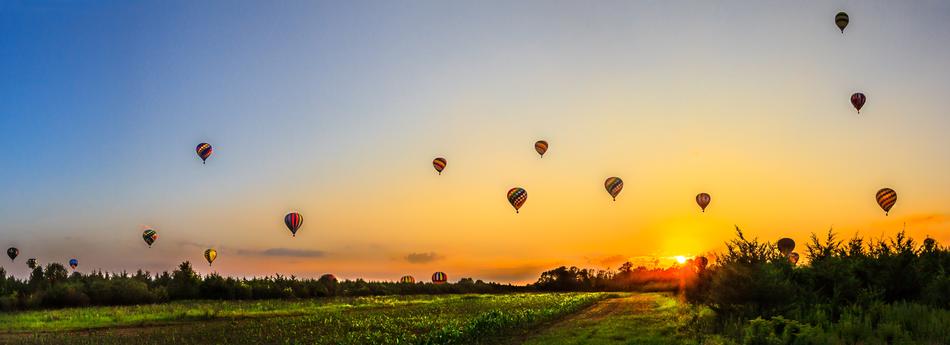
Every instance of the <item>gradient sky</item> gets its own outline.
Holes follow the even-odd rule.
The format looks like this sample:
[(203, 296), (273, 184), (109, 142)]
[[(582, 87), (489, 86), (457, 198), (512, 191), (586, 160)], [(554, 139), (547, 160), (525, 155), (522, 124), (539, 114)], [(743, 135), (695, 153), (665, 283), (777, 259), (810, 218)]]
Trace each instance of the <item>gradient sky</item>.
[[(393, 280), (406, 273), (422, 279), (441, 269), (453, 280), (463, 276), (507, 282), (527, 282), (559, 264), (615, 269), (620, 262), (720, 250), (738, 226), (764, 240), (790, 235), (802, 246), (810, 233), (834, 229), (843, 236), (891, 236), (904, 226), (912, 236), (950, 243), (950, 96), (950, 3), (939, 1), (713, 1), (338, 1), (334, 2), (144, 1), (6, 1), (0, 4), (0, 244), (20, 247), (17, 263), (0, 262), (22, 278), (28, 256), (47, 262), (79, 258), (81, 270), (170, 270), (186, 259), (207, 274), (201, 252), (210, 245), (218, 249), (217, 273), (246, 276), (278, 273), (309, 277), (331, 272), (340, 277)], [(881, 186), (897, 189), (900, 200), (887, 218), (873, 199)], [(528, 201), (517, 216), (504, 197), (513, 185), (528, 189)], [(301, 211), (306, 221), (295, 239), (281, 223), (286, 211)], [(602, 186), (609, 175), (623, 177), (626, 188), (613, 203)], [(199, 142), (213, 143), (216, 154), (203, 166), (193, 152)], [(160, 231), (157, 245), (147, 250), (140, 233), (148, 225)], [(860, 116), (851, 107), (848, 97), (859, 90), (869, 98)], [(833, 24), (839, 10), (848, 11), (852, 21), (843, 36)], [(706, 191), (713, 200), (705, 215), (694, 205), (694, 195)], [(448, 158), (448, 169), (439, 177), (429, 163), (436, 155)], [(542, 160), (532, 148), (538, 138), (552, 145)]]

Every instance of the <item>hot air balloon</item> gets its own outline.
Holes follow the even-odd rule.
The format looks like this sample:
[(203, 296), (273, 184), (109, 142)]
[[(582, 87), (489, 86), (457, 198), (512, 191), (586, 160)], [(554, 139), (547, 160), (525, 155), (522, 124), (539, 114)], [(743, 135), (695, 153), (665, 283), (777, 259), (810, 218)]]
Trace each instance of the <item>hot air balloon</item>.
[(617, 196), (621, 191), (623, 187), (623, 181), (618, 177), (608, 177), (605, 182), (605, 187), (608, 192), (612, 197), (615, 202)]
[(701, 208), (704, 213), (705, 209), (709, 204), (711, 200), (711, 196), (709, 194), (705, 193), (699, 193), (696, 197), (696, 201), (697, 203)]
[(782, 238), (777, 241), (777, 246), (779, 250), (782, 254), (787, 256), (793, 251), (795, 247), (795, 241), (789, 238)]
[(796, 265), (800, 258), (799, 254), (797, 252), (793, 252), (789, 254), (789, 261), (794, 265)]
[(407, 275), (400, 278), (400, 282), (403, 283), (409, 284), (413, 284), (415, 283), (415, 279), (411, 275)]
[(213, 151), (212, 147), (210, 144), (206, 143), (200, 143), (196, 148), (196, 152), (203, 162), (203, 164), (205, 164), (207, 159), (209, 158)]
[(526, 201), (527, 197), (527, 193), (525, 189), (519, 187), (515, 187), (510, 189), (507, 193), (507, 198), (511, 205), (513, 206), (517, 213), (519, 213), (519, 210)]
[(14, 247), (10, 247), (7, 251), (7, 254), (10, 258), (12, 262), (19, 254), (19, 250), (18, 249)]
[(847, 13), (843, 12), (839, 12), (835, 17), (835, 22), (836, 26), (840, 29), (842, 33), (848, 24), (849, 22), (849, 17)]
[(144, 231), (142, 236), (144, 241), (146, 242), (149, 247), (151, 247), (154, 242), (158, 239), (158, 235), (156, 231), (155, 230), (150, 228), (145, 230)]
[(333, 283), (337, 283), (338, 280), (337, 279), (333, 274), (325, 274), (321, 276), (319, 280), (321, 281)]
[(930, 251), (936, 248), (936, 243), (935, 239), (927, 237), (923, 242), (923, 250), (926, 251)]
[(535, 147), (536, 152), (543, 158), (543, 156), (547, 150), (549, 146), (547, 142), (543, 140), (540, 140), (536, 142), (534, 147)]
[(859, 114), (861, 109), (865, 103), (866, 101), (866, 96), (862, 93), (854, 93), (851, 97), (851, 102), (852, 104)]
[(208, 261), (210, 267), (212, 264), (215, 260), (217, 256), (217, 253), (215, 249), (208, 249), (204, 252), (204, 256), (207, 261)]
[(296, 212), (292, 212), (285, 215), (284, 221), (286, 226), (290, 231), (294, 238), (296, 233), (301, 226), (303, 221), (302, 215)]
[(441, 173), (444, 169), (446, 167), (447, 163), (446, 159), (441, 157), (438, 157), (434, 159), (432, 163), (436, 171), (441, 175)]
[(74, 258), (69, 260), (69, 266), (74, 270), (77, 268), (79, 263), (77, 259)]
[(703, 256), (699, 256), (695, 258), (694, 262), (696, 266), (696, 268), (700, 271), (704, 270), (707, 267), (708, 263), (708, 259)]
[(36, 268), (37, 266), (37, 259), (35, 258), (29, 258), (26, 262), (27, 265), (31, 270)]
[(441, 272), (434, 272), (432, 276), (432, 282), (435, 284), (443, 284), (447, 282), (447, 276), (445, 273)]
[(892, 189), (888, 188), (881, 188), (876, 194), (876, 200), (879, 205), (886, 213), (887, 216), (891, 208), (895, 205), (897, 200), (897, 196), (896, 192)]

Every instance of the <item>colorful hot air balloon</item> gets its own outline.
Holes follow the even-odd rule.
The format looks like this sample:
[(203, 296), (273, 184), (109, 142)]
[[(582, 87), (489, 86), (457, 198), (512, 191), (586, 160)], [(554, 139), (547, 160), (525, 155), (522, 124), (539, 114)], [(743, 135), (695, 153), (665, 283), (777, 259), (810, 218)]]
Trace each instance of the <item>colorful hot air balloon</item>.
[(797, 252), (793, 252), (789, 254), (789, 261), (794, 265), (796, 265), (800, 258), (800, 256)]
[(610, 177), (606, 179), (604, 184), (606, 189), (615, 202), (617, 196), (621, 191), (623, 187), (623, 181), (618, 177)]
[(854, 93), (851, 97), (851, 102), (852, 104), (859, 114), (861, 109), (865, 103), (866, 101), (866, 96), (862, 93)]
[(286, 226), (290, 231), (294, 237), (298, 230), (302, 225), (303, 220), (302, 215), (296, 212), (292, 212), (285, 215), (284, 221)]
[(435, 284), (443, 284), (447, 282), (447, 276), (445, 273), (441, 272), (434, 272), (432, 276), (432, 282)]
[(37, 259), (35, 258), (28, 258), (26, 262), (27, 265), (31, 270), (36, 268), (37, 266)]
[(415, 283), (415, 279), (411, 275), (407, 275), (400, 278), (400, 282), (403, 283), (409, 284), (413, 284)]
[(696, 197), (696, 201), (697, 203), (701, 208), (704, 213), (705, 209), (709, 204), (711, 200), (711, 196), (709, 194), (705, 193), (699, 193)]
[(154, 242), (158, 239), (158, 235), (156, 231), (153, 229), (149, 228), (149, 229), (144, 230), (142, 237), (149, 247), (151, 247)]
[(447, 163), (446, 159), (441, 157), (438, 157), (434, 159), (432, 163), (436, 171), (441, 175), (441, 173), (444, 169), (446, 167)]
[(337, 279), (333, 274), (325, 274), (321, 276), (319, 280), (321, 281), (333, 283), (337, 283), (338, 280)]
[(217, 256), (217, 253), (215, 249), (208, 249), (204, 252), (204, 256), (207, 261), (208, 261), (210, 267), (212, 264), (215, 260)]
[(795, 247), (795, 241), (789, 238), (782, 238), (777, 241), (777, 246), (779, 250), (782, 254), (787, 256), (793, 251)]
[(849, 15), (844, 12), (839, 12), (835, 17), (835, 22), (836, 26), (841, 30), (842, 34), (844, 30), (849, 23)]
[(19, 250), (18, 249), (14, 247), (10, 247), (7, 251), (7, 254), (10, 258), (12, 262), (19, 254)]
[(206, 143), (200, 143), (196, 148), (196, 152), (203, 162), (203, 164), (205, 164), (207, 159), (209, 158), (213, 151), (212, 147), (210, 144)]
[(540, 140), (536, 142), (534, 147), (535, 147), (536, 152), (543, 158), (543, 156), (547, 150), (549, 146), (547, 142), (543, 140)]
[(896, 192), (892, 189), (888, 188), (881, 188), (876, 194), (876, 200), (879, 205), (886, 213), (888, 215), (891, 208), (895, 205), (897, 200), (897, 196)]
[(68, 261), (70, 267), (74, 270), (77, 268), (79, 263), (77, 259), (73, 258), (74, 259), (70, 259), (69, 262)]
[(526, 201), (527, 197), (527, 193), (525, 189), (519, 187), (515, 187), (510, 189), (507, 193), (507, 198), (509, 202), (515, 209), (518, 214), (519, 210)]

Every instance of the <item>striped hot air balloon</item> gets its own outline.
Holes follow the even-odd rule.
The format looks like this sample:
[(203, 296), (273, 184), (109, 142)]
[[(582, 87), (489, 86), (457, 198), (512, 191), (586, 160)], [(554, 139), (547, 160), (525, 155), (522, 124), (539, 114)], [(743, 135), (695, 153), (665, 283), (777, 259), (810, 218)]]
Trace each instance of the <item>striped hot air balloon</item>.
[(548, 143), (544, 140), (540, 140), (536, 142), (534, 146), (537, 153), (543, 158), (543, 156), (546, 152), (548, 148)]
[(143, 233), (143, 239), (147, 244), (150, 248), (154, 242), (158, 239), (158, 235), (157, 232), (153, 229), (146, 229)]
[(215, 249), (208, 248), (204, 253), (204, 257), (208, 262), (210, 267), (212, 265), (215, 260), (217, 256), (217, 253)]
[(447, 275), (443, 272), (434, 272), (432, 276), (432, 282), (435, 284), (443, 284), (447, 282)]
[(196, 148), (196, 152), (203, 162), (203, 164), (205, 164), (207, 159), (211, 156), (213, 150), (211, 145), (207, 143), (200, 143)]
[(896, 204), (897, 198), (897, 193), (893, 189), (887, 188), (881, 188), (876, 194), (876, 200), (880, 207), (885, 211), (886, 215), (888, 215), (891, 208)]
[(290, 231), (294, 237), (298, 230), (302, 225), (303, 220), (302, 215), (296, 212), (292, 212), (285, 215), (284, 221), (286, 226)]
[(612, 197), (614, 202), (621, 191), (623, 187), (623, 181), (618, 177), (610, 177), (606, 179), (604, 184), (607, 191)]
[(526, 201), (527, 197), (527, 193), (525, 189), (519, 187), (515, 187), (510, 189), (507, 193), (507, 199), (512, 206), (513, 206), (517, 213), (519, 213), (519, 210)]
[(857, 92), (859, 93), (854, 93), (851, 97), (851, 102), (852, 104), (859, 114), (866, 101), (866, 97), (863, 93)]
[(696, 197), (696, 201), (697, 203), (701, 208), (704, 213), (705, 209), (709, 204), (711, 200), (711, 196), (709, 194), (705, 193), (699, 193)]
[(441, 157), (438, 157), (434, 159), (432, 163), (436, 171), (441, 175), (441, 173), (444, 169), (446, 167), (447, 163), (446, 159)]
[(841, 30), (842, 34), (844, 30), (849, 23), (849, 17), (847, 13), (843, 12), (839, 12), (835, 17), (835, 22), (836, 26)]
[(413, 284), (415, 283), (415, 279), (411, 275), (407, 275), (400, 278), (400, 283)]

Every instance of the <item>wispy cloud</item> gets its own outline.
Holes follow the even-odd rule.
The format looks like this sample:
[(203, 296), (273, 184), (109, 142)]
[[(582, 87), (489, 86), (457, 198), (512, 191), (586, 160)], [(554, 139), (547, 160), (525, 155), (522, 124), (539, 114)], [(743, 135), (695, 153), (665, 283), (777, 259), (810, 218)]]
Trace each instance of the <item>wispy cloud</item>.
[(328, 254), (325, 251), (301, 249), (281, 248), (270, 248), (263, 250), (250, 250), (242, 249), (238, 251), (239, 255), (267, 256), (270, 257), (287, 257), (310, 258), (315, 258), (324, 257)]
[(434, 252), (430, 252), (426, 253), (412, 253), (408, 254), (405, 258), (409, 263), (418, 264), (428, 263), (443, 259), (443, 256)]

